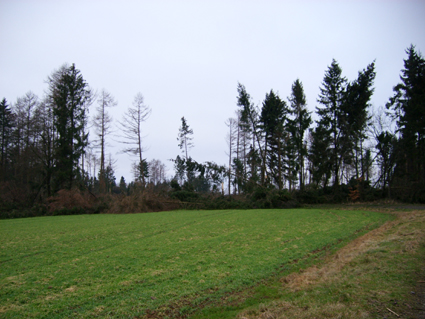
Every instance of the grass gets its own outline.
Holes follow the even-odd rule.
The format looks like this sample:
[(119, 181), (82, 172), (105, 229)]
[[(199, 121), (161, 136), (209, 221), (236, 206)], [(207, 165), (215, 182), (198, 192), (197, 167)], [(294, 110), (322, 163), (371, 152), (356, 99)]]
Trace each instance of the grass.
[(323, 263), (310, 267), (299, 273), (293, 273), (280, 279), (280, 283), (272, 301), (267, 300), (232, 314), (234, 318), (248, 319), (255, 318), (348, 318), (425, 318), (425, 309), (423, 309), (423, 299), (425, 295), (425, 232), (425, 210), (397, 212), (397, 219), (389, 222), (377, 229), (353, 241), (333, 255), (326, 258)]
[[(92, 215), (45, 217), (0, 221), (0, 317), (5, 318), (90, 318), (105, 317), (118, 318), (184, 316), (192, 315), (223, 318), (237, 315), (243, 308), (253, 307), (268, 298), (274, 299), (286, 295), (277, 279), (319, 261), (327, 254), (343, 246), (355, 238), (392, 219), (392, 215), (363, 211), (347, 211), (324, 208), (319, 209), (273, 210), (179, 211), (150, 214), (118, 215)], [(193, 313), (197, 308), (207, 312)]]

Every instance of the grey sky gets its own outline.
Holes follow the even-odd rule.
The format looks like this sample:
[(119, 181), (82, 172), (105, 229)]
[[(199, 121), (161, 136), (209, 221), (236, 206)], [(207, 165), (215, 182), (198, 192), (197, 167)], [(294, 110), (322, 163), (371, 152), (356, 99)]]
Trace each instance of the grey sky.
[[(194, 147), (189, 154), (199, 162), (211, 160), (221, 164), (227, 163), (225, 119), (233, 116), (236, 109), (237, 82), (244, 84), (256, 104), (260, 104), (271, 88), (286, 100), (292, 84), (298, 77), (304, 85), (309, 109), (314, 112), (319, 89), (326, 69), (334, 57), (343, 69), (343, 75), (352, 80), (357, 76), (357, 72), (376, 59), (375, 93), (372, 100), (373, 107), (383, 106), (392, 94), (392, 87), (398, 83), (406, 48), (413, 43), (421, 53), (425, 51), (425, 1), (269, 1), (231, 1), (122, 1), (86, 0), (82, 1), (0, 0), (0, 98), (4, 97), (11, 103), (30, 90), (41, 98), (47, 87), (45, 81), (48, 75), (64, 63), (74, 63), (92, 88), (99, 91), (104, 88), (114, 96), (119, 105), (111, 112), (117, 120), (132, 103), (136, 93), (141, 92), (152, 109), (151, 116), (144, 126), (146, 151), (144, 156), (149, 160), (156, 158), (167, 164), (172, 175), (172, 164), (166, 161), (179, 155), (177, 136), (183, 115), (194, 132)], [(120, 145), (107, 149), (117, 161), (116, 178), (124, 175), (127, 181), (132, 180), (130, 169), (132, 159), (127, 155), (116, 154)]]

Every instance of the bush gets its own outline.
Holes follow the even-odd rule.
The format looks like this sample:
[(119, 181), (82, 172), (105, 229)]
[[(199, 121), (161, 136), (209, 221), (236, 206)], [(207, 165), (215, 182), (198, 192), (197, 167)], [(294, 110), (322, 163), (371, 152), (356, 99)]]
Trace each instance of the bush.
[(46, 215), (46, 207), (43, 205), (36, 205), (31, 208), (23, 209), (0, 210), (0, 219), (22, 218), (31, 217), (35, 217), (42, 216)]
[(298, 207), (299, 203), (295, 200), (293, 198), (291, 194), (288, 190), (279, 190), (271, 188), (257, 187), (254, 191), (250, 197), (251, 203), (254, 208), (266, 208), (264, 209), (273, 208), (289, 208)]
[(197, 201), (200, 197), (200, 195), (199, 194), (192, 191), (182, 190), (178, 191), (175, 191), (170, 193), (170, 197), (176, 199), (180, 200), (182, 202), (193, 202)]
[(112, 196), (110, 203), (110, 208), (106, 211), (107, 213), (118, 214), (139, 213), (164, 211), (177, 209), (181, 207), (177, 200), (173, 200), (155, 193), (148, 190), (135, 192), (129, 196), (125, 195)]
[(307, 189), (305, 190), (295, 191), (294, 196), (298, 202), (305, 204), (320, 204), (325, 203), (326, 199), (317, 189)]
[(97, 197), (91, 193), (87, 191), (83, 192), (78, 189), (74, 189), (70, 190), (62, 189), (53, 196), (47, 199), (47, 215), (64, 215), (87, 214), (99, 213), (103, 211), (108, 205), (104, 198)]
[(267, 197), (269, 192), (271, 191), (266, 188), (262, 187), (257, 187), (253, 192), (251, 196), (251, 200), (254, 202), (266, 200)]

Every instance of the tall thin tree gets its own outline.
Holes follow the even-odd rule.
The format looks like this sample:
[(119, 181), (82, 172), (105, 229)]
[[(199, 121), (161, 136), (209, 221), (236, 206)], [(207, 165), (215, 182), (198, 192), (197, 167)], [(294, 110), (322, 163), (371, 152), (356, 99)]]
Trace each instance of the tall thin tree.
[(188, 149), (192, 148), (193, 146), (193, 141), (192, 143), (193, 137), (192, 138), (193, 133), (193, 129), (190, 128), (184, 116), (183, 118), (182, 116), (181, 121), (182, 123), (180, 129), (179, 127), (179, 131), (177, 139), (179, 142), (178, 146), (179, 146), (185, 156), (186, 162), (188, 159)]
[(342, 70), (336, 60), (333, 60), (325, 74), (319, 96), (317, 101), (323, 106), (315, 108), (320, 118), (317, 122), (317, 126), (321, 132), (330, 136), (329, 142), (330, 144), (326, 147), (329, 151), (329, 157), (330, 163), (321, 163), (324, 165), (330, 165), (332, 169), (334, 181), (334, 186), (338, 186), (340, 180), (341, 166), (344, 159), (351, 150), (345, 142), (347, 137), (344, 133), (343, 128), (345, 124), (342, 106), (344, 102), (346, 83), (347, 81), (345, 77), (342, 77)]
[(124, 148), (122, 152), (138, 156), (139, 163), (135, 165), (139, 170), (139, 175), (142, 183), (142, 187), (144, 187), (146, 183), (145, 177), (146, 177), (145, 171), (147, 170), (147, 163), (143, 156), (144, 149), (142, 142), (142, 125), (149, 117), (151, 113), (151, 108), (144, 104), (144, 98), (141, 93), (137, 93), (134, 99), (132, 108), (130, 107), (124, 115), (121, 121), (118, 122), (121, 129), (123, 141), (121, 141), (129, 147)]
[(87, 124), (88, 108), (93, 96), (91, 90), (78, 69), (73, 64), (70, 66), (63, 66), (59, 70), (54, 72), (48, 80), (49, 84), (49, 95), (52, 106), (54, 119), (54, 123), (58, 136), (55, 141), (56, 163), (56, 175), (58, 183), (57, 188), (72, 188), (74, 184), (75, 179), (80, 172), (79, 167), (79, 161), (83, 154), (88, 142), (88, 133), (85, 133), (85, 125)]
[(228, 177), (228, 193), (230, 196), (231, 192), (232, 170), (232, 168), (233, 155), (237, 152), (236, 148), (237, 136), (238, 129), (237, 120), (234, 118), (229, 118), (225, 123), (228, 128), (228, 132), (226, 136), (226, 140), (228, 145), (228, 157), (229, 157), (227, 177)]
[(298, 78), (292, 85), (291, 95), (288, 99), (290, 103), (290, 113), (292, 114), (293, 118), (288, 121), (289, 130), (292, 132), (292, 137), (295, 148), (296, 159), (297, 165), (296, 169), (299, 175), (299, 184), (301, 191), (304, 187), (305, 182), (304, 173), (304, 168), (305, 156), (307, 156), (307, 150), (306, 145), (304, 142), (304, 137), (305, 133), (312, 123), (311, 114), (307, 109), (306, 104), (306, 98), (302, 83)]
[(420, 52), (417, 51), (413, 44), (406, 51), (407, 57), (404, 61), (404, 68), (401, 72), (401, 83), (397, 84), (393, 89), (394, 93), (387, 105), (387, 109), (391, 110), (393, 117), (396, 121), (397, 129), (401, 143), (403, 156), (399, 158), (396, 169), (397, 176), (401, 187), (403, 191), (401, 195), (402, 199), (421, 201), (425, 200), (425, 110), (425, 59)]
[(0, 178), (5, 179), (8, 166), (10, 160), (9, 155), (10, 148), (12, 141), (12, 130), (14, 125), (13, 116), (11, 109), (6, 99), (4, 97), (0, 104), (0, 135), (1, 151), (0, 156), (1, 174)]
[(117, 104), (112, 95), (104, 89), (100, 93), (98, 100), (98, 105), (96, 109), (97, 113), (93, 119), (93, 124), (95, 128), (96, 135), (96, 139), (95, 141), (96, 145), (100, 150), (100, 166), (99, 179), (100, 189), (103, 193), (106, 189), (105, 177), (106, 172), (105, 161), (105, 149), (107, 145), (106, 139), (107, 135), (112, 132), (112, 119), (108, 112), (107, 113), (107, 108), (113, 107), (117, 105)]

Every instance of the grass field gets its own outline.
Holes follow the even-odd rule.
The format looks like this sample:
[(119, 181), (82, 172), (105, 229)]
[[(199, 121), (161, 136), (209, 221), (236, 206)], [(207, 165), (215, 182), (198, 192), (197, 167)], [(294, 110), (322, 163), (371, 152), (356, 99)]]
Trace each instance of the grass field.
[(330, 252), (340, 248), (357, 237), (394, 218), (392, 215), (362, 211), (346, 211), (330, 209), (296, 209), (292, 210), (202, 211), (178, 211), (149, 214), (60, 216), (7, 220), (0, 220), (0, 317), (5, 318), (106, 318), (165, 317), (177, 314), (181, 316), (189, 315), (198, 308), (202, 308), (244, 289), (251, 289), (275, 276), (285, 276), (303, 267), (307, 267)]

